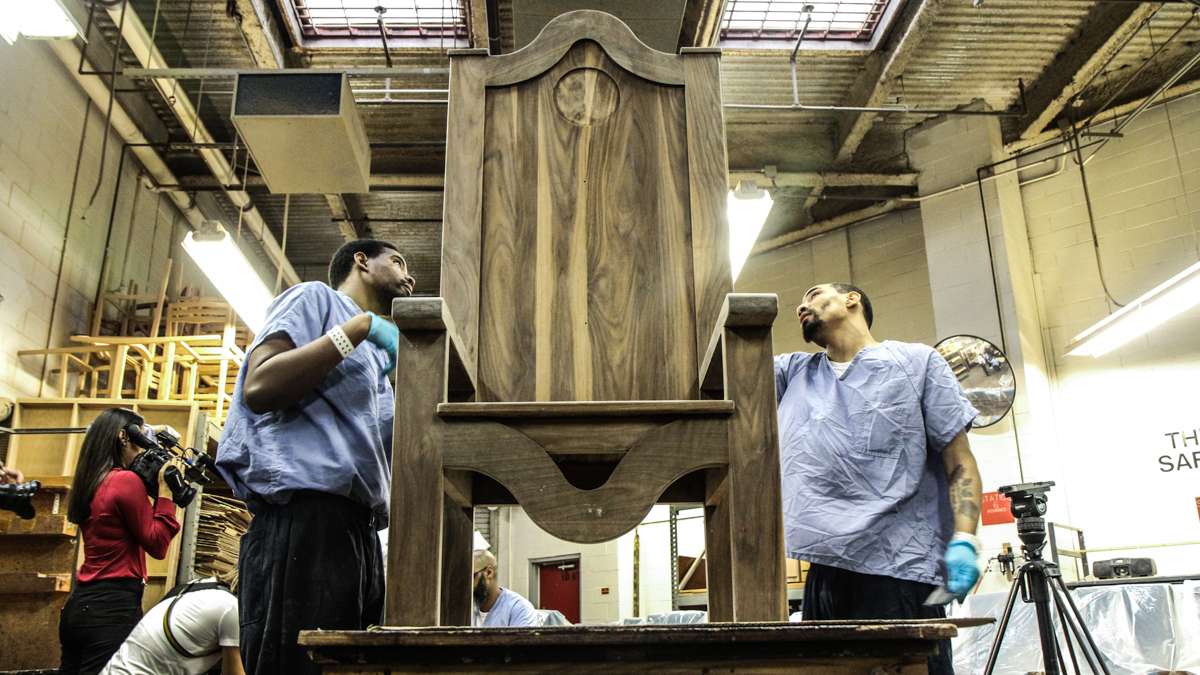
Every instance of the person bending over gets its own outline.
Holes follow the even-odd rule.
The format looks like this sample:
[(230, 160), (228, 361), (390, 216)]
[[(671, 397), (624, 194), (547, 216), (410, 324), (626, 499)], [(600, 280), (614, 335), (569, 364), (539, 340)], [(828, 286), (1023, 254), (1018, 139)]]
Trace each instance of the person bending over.
[[(923, 605), (930, 593), (941, 584), (962, 598), (977, 582), (979, 543), (974, 535), (980, 511), (981, 478), (965, 434), (976, 414), (944, 359), (930, 346), (874, 339), (870, 331), (874, 312), (865, 291), (849, 284), (824, 283), (807, 290), (797, 311), (805, 340), (824, 349), (820, 352), (783, 354), (775, 358), (785, 536), (788, 556), (811, 562), (805, 586), (802, 611), (803, 620), (944, 618), (944, 607)], [(953, 673), (949, 641), (943, 641), (929, 663), (930, 674)]]

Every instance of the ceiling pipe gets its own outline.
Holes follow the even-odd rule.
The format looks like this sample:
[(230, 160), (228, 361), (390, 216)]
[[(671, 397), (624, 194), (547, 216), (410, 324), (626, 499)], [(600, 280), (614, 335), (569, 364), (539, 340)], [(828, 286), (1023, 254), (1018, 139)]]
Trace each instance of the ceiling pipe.
[[(243, 212), (242, 223), (260, 242), (267, 255), (282, 273), (282, 277), (289, 286), (300, 282), (300, 278), (247, 193), (233, 190), (225, 192), (226, 197)], [(186, 93), (175, 79), (159, 77), (152, 81), (192, 141), (203, 144), (216, 142), (203, 123)], [(145, 27), (134, 12), (127, 12), (121, 30), (121, 35), (140, 64), (148, 68), (164, 67), (166, 63)], [(236, 172), (220, 149), (199, 149), (200, 155), (215, 177), (224, 185), (237, 183)], [(121, 8), (130, 0), (104, 8), (111, 17), (120, 16)]]
[[(127, 143), (131, 145), (130, 151), (139, 161), (151, 177), (157, 182), (172, 184), (177, 183), (177, 178), (158, 153), (148, 145), (149, 141), (120, 102), (114, 102), (110, 123), (112, 129)], [(109, 100), (109, 90), (99, 77), (79, 74), (77, 67), (82, 57), (82, 52), (72, 40), (51, 40), (46, 43), (93, 102), (102, 109), (107, 107)], [(205, 220), (204, 216), (185, 193), (171, 193), (169, 197), (191, 226), (197, 227)]]

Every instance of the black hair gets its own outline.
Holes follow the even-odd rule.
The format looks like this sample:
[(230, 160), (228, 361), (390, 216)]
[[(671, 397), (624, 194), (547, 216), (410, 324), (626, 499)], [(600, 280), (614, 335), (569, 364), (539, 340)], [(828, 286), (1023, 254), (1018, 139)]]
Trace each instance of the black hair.
[(354, 264), (355, 253), (362, 252), (369, 258), (373, 258), (388, 250), (400, 251), (398, 247), (390, 242), (374, 239), (358, 239), (343, 244), (334, 255), (329, 266), (328, 274), (330, 286), (337, 289), (349, 276)]
[(854, 285), (842, 282), (829, 284), (840, 293), (845, 294), (851, 292), (859, 293), (861, 303), (863, 308), (864, 318), (869, 329), (873, 323), (873, 310), (871, 302), (865, 291)]
[(83, 441), (74, 472), (68, 506), (68, 520), (80, 526), (91, 516), (91, 502), (98, 488), (112, 468), (122, 465), (122, 445), (118, 433), (130, 424), (143, 425), (144, 419), (132, 410), (121, 408), (111, 408), (101, 412), (89, 426)]

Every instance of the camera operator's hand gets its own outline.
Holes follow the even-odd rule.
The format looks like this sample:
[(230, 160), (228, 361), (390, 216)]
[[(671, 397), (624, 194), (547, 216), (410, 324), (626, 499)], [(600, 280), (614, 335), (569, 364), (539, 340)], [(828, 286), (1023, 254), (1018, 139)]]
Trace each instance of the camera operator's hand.
[(26, 482), (21, 471), (0, 465), (0, 484), (7, 483), (21, 483)]
[(157, 497), (170, 497), (172, 494), (165, 478), (166, 471), (171, 467), (180, 468), (174, 459), (163, 464), (158, 473), (158, 484)]

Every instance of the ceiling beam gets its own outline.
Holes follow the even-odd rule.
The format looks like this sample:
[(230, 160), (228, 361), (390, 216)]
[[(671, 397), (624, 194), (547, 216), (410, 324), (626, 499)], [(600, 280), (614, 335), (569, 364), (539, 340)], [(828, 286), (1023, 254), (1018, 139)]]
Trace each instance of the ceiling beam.
[(239, 26), (252, 57), (259, 68), (282, 68), (287, 66), (287, 44), (270, 8), (264, 0), (231, 0), (230, 5), (233, 10), (233, 15), (239, 22)]
[(884, 173), (824, 172), (779, 172), (772, 178), (760, 171), (732, 170), (728, 173), (731, 188), (741, 181), (752, 181), (760, 185), (768, 187), (772, 185), (780, 187), (883, 187), (916, 187), (919, 173), (888, 174)]
[[(864, 68), (846, 95), (843, 105), (855, 107), (877, 107), (886, 104), (896, 80), (901, 76), (948, 0), (909, 0), (892, 29), (893, 34), (885, 51), (872, 53)], [(835, 167), (848, 164), (872, 126), (877, 113), (860, 112), (843, 115), (839, 120), (835, 145)]]
[(338, 194), (325, 194), (324, 196), (330, 208), (333, 218), (338, 220), (337, 225), (344, 239), (348, 241), (369, 237), (370, 233), (366, 225), (367, 221), (364, 214), (346, 195)]
[(805, 226), (798, 230), (756, 243), (751, 251), (751, 256), (756, 255), (801, 242), (823, 234), (856, 224), (913, 205), (909, 202), (891, 199)]
[(1041, 133), (1093, 79), (1126, 43), (1161, 7), (1162, 3), (1135, 4), (1131, 3), (1097, 3), (1089, 12), (1081, 23), (1073, 40), (1040, 75), (1026, 93), (1027, 116), (1013, 121), (1019, 130), (1021, 139), (1029, 139)]
[(685, 7), (683, 12), (677, 49), (688, 47), (711, 47), (717, 44), (721, 19), (725, 0), (685, 0)]
[[(244, 223), (259, 241), (265, 254), (282, 272), (282, 278), (290, 286), (300, 282), (300, 278), (262, 216), (246, 192), (228, 189), (225, 194), (233, 204), (244, 211)], [(121, 35), (140, 65), (145, 68), (161, 68), (167, 65), (145, 26), (133, 11), (125, 12), (123, 24), (121, 14), (124, 2), (105, 8), (115, 24), (122, 25)], [(216, 141), (200, 118), (190, 98), (174, 79), (166, 78), (153, 78), (153, 83), (192, 141), (204, 144), (212, 144)], [(198, 151), (211, 172), (223, 186), (237, 183), (236, 171), (222, 151), (214, 148), (203, 148)]]

